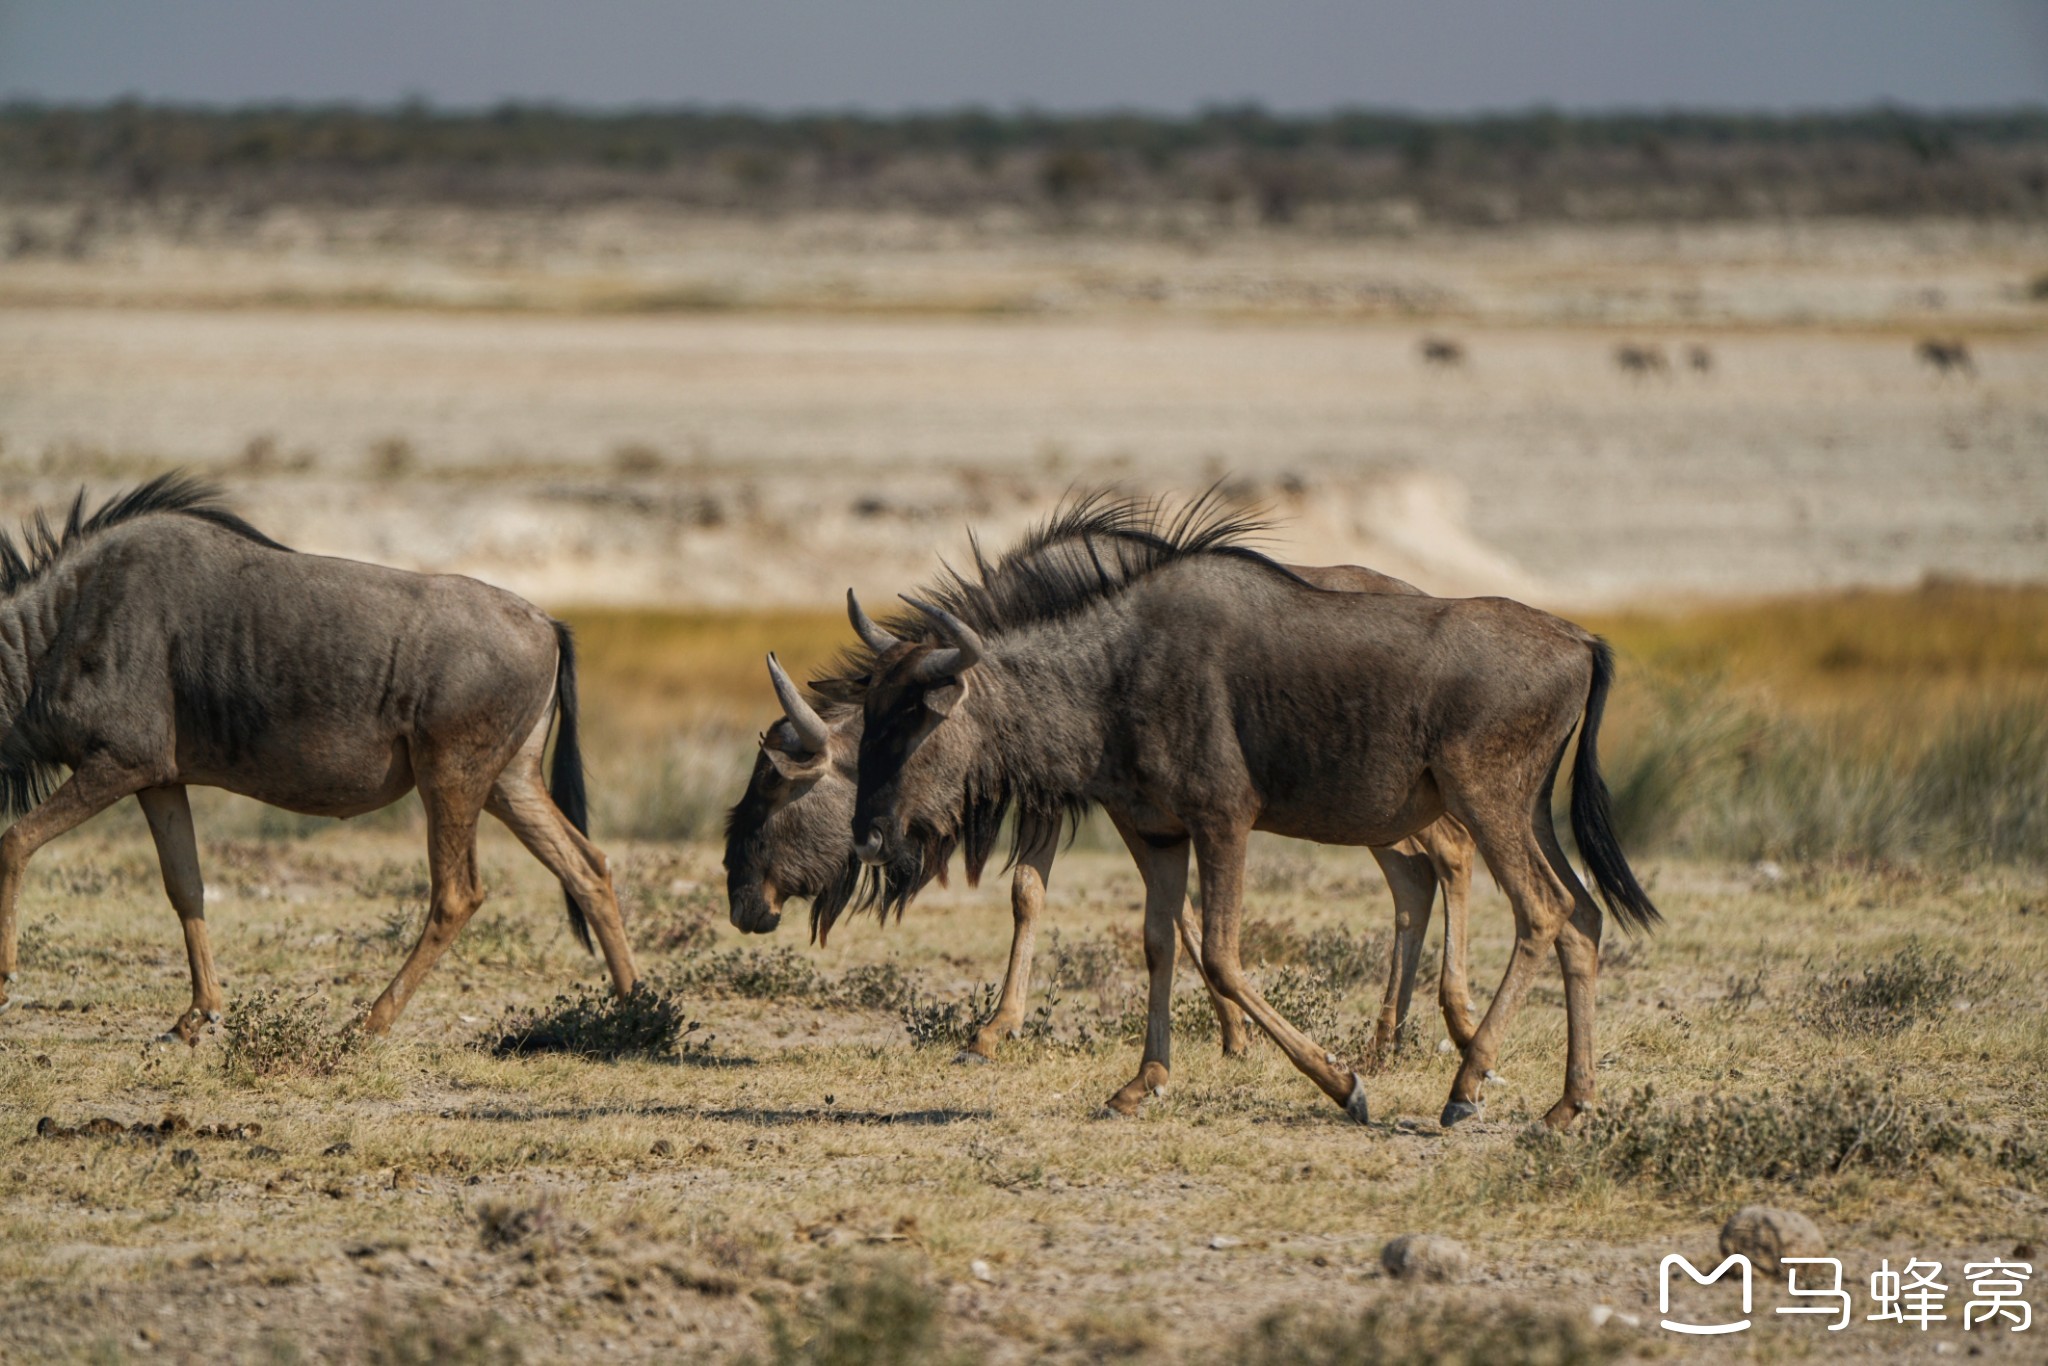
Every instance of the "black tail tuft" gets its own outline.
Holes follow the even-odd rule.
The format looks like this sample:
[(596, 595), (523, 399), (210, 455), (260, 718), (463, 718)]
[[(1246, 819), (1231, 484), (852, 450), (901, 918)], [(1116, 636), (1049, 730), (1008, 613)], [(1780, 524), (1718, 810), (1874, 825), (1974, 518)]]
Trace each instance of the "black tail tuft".
[(1584, 714), (1572, 779), (1571, 822), (1576, 844), (1608, 909), (1630, 930), (1648, 930), (1663, 918), (1635, 877), (1615, 836), (1609, 791), (1598, 769), (1597, 735), (1613, 675), (1613, 652), (1604, 640), (1595, 640), (1593, 647), (1593, 677)]
[[(558, 648), (558, 665), (556, 687), (557, 734), (549, 778), (549, 791), (552, 801), (579, 833), (588, 833), (588, 803), (578, 735), (578, 713), (575, 654), (571, 630), (564, 622), (553, 622)], [(572, 931), (586, 951), (593, 951), (591, 933), (584, 912), (565, 887), (565, 898)]]

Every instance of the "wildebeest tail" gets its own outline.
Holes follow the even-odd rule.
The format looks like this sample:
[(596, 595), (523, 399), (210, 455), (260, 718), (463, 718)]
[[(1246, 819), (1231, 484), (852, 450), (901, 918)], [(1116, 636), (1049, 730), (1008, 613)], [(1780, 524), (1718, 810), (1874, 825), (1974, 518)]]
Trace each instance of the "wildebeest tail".
[(1610, 794), (1598, 768), (1597, 736), (1613, 674), (1613, 651), (1603, 639), (1593, 642), (1593, 675), (1580, 732), (1579, 743), (1573, 772), (1570, 816), (1575, 842), (1608, 909), (1631, 929), (1647, 930), (1663, 919), (1630, 868), (1614, 832)]
[[(588, 802), (579, 742), (575, 652), (571, 630), (564, 622), (553, 622), (558, 648), (556, 691), (557, 730), (549, 780), (549, 794), (555, 805), (579, 833), (588, 833)], [(594, 950), (590, 931), (584, 912), (565, 886), (565, 897), (571, 929), (586, 951)]]

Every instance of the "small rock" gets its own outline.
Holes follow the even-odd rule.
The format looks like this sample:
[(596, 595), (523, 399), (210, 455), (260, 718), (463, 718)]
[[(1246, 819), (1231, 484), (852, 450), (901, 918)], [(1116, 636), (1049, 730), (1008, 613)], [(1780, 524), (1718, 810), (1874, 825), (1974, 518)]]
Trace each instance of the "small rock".
[(673, 1143), (666, 1139), (657, 1139), (650, 1148), (650, 1155), (657, 1157), (669, 1157), (674, 1155), (675, 1151)]
[(341, 1157), (349, 1155), (353, 1150), (352, 1142), (343, 1140), (333, 1144), (322, 1150), (322, 1156), (329, 1157)]
[(970, 1274), (975, 1280), (985, 1283), (994, 1283), (994, 1277), (991, 1268), (987, 1262), (978, 1258), (970, 1262)]
[(1228, 1250), (1242, 1246), (1244, 1239), (1219, 1234), (1211, 1237), (1206, 1245), (1212, 1250)]
[(1618, 1311), (1606, 1304), (1597, 1304), (1589, 1312), (1590, 1321), (1596, 1329), (1601, 1328), (1611, 1321), (1633, 1328), (1640, 1327), (1641, 1319), (1634, 1314)]
[(1446, 1037), (1440, 1040), (1436, 1050), (1439, 1055), (1450, 1055), (1456, 1051), (1456, 1047), (1450, 1038)]
[(1805, 1214), (1766, 1206), (1748, 1206), (1737, 1211), (1726, 1223), (1720, 1232), (1720, 1249), (1723, 1256), (1739, 1253), (1748, 1257), (1754, 1266), (1767, 1273), (1777, 1273), (1782, 1258), (1824, 1255), (1826, 1244), (1818, 1228)]
[(1381, 1250), (1380, 1261), (1386, 1272), (1395, 1278), (1447, 1282), (1461, 1279), (1469, 1268), (1470, 1255), (1463, 1245), (1449, 1238), (1431, 1234), (1408, 1234), (1393, 1239)]
[(1786, 873), (1779, 863), (1769, 860), (1762, 860), (1753, 865), (1751, 872), (1754, 881), (1761, 887), (1774, 887), (1783, 883), (1786, 879)]

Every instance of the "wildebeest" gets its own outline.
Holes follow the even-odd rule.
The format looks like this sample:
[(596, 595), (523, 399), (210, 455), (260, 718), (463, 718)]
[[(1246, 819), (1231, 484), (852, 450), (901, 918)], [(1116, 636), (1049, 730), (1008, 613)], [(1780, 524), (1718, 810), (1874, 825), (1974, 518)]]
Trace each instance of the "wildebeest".
[(1974, 363), (1967, 344), (1959, 338), (1947, 340), (1928, 338), (1920, 341), (1915, 348), (1915, 356), (1945, 378), (1952, 372), (1971, 378), (1975, 376)]
[[(297, 812), (346, 818), (384, 807), (418, 786), (426, 817), (431, 885), (429, 913), (417, 943), (363, 1022), (369, 1032), (385, 1031), (484, 898), (474, 858), (477, 819), (490, 810), (563, 882), (573, 930), (587, 948), (594, 930), (618, 992), (630, 992), (637, 978), (604, 856), (587, 838), (572, 645), (567, 628), (513, 595), (461, 576), (421, 574), (289, 551), (225, 508), (212, 487), (173, 473), (85, 511), (82, 491), (59, 530), (40, 514), (24, 528), (24, 547), (0, 535), (0, 804), (17, 817), (0, 841), (0, 1004), (17, 971), (18, 900), (28, 859), (43, 845), (132, 793), (148, 817), (167, 893), (182, 922), (192, 981), (192, 1003), (170, 1032), (190, 1043), (224, 1008), (204, 923), (203, 886), (186, 788), (219, 787)], [(542, 782), (543, 750), (555, 719), (560, 726), (548, 782)]]
[[(822, 941), (843, 910), (873, 905), (884, 915), (901, 909), (948, 858), (963, 827), (987, 836), (968, 841), (968, 876), (977, 882), (995, 831), (985, 817), (940, 832), (863, 877), (851, 831), (862, 714), (859, 702), (876, 656), (864, 646), (839, 659), (815, 699), (805, 697), (770, 656), (769, 674), (785, 715), (765, 732), (747, 791), (728, 814), (726, 859), (730, 920), (745, 933), (773, 931), (786, 898), (810, 899), (813, 938)], [(1446, 927), (1439, 997), (1448, 1033), (1461, 1050), (1474, 1033), (1466, 971), (1467, 909), (1473, 846), (1463, 828), (1448, 816), (1390, 847), (1373, 850), (1395, 898), (1395, 930), (1388, 980), (1374, 1041), (1374, 1059), (1386, 1057), (1407, 1014), (1437, 887), (1444, 890)], [(1037, 831), (1031, 845), (1013, 851), (1013, 939), (996, 1010), (962, 1056), (987, 1058), (1023, 1025), (1035, 934), (1057, 846), (1057, 829)], [(1040, 575), (1064, 556), (1097, 556), (1132, 534), (1128, 507), (1095, 501), (1071, 508), (990, 573)], [(1294, 572), (1331, 591), (1420, 593), (1406, 582), (1357, 566), (1295, 567)], [(1179, 871), (1158, 869), (1163, 857), (1128, 832), (1125, 839), (1152, 895), (1176, 894), (1185, 885), (1185, 848), (1179, 850)], [(1214, 994), (1225, 1053), (1240, 1054), (1246, 1045), (1237, 1008)], [(1184, 942), (1199, 961), (1200, 934), (1188, 921), (1184, 900), (1172, 908)], [(919, 618), (897, 618), (885, 629), (906, 636), (928, 636), (930, 627)]]
[(1712, 373), (1714, 366), (1714, 357), (1712, 351), (1704, 344), (1695, 343), (1688, 346), (1686, 353), (1688, 365), (1696, 373), (1704, 375)]
[(1614, 351), (1615, 364), (1626, 374), (1632, 377), (1641, 378), (1653, 374), (1664, 375), (1669, 373), (1669, 365), (1662, 348), (1651, 345), (1635, 343), (1625, 343), (1617, 346)]
[[(1551, 824), (1549, 797), (1573, 730), (1580, 729), (1571, 803), (1573, 834), (1604, 899), (1625, 923), (1645, 928), (1659, 917), (1615, 841), (1596, 737), (1612, 676), (1611, 652), (1595, 635), (1511, 600), (1327, 592), (1243, 544), (1260, 527), (1199, 500), (1155, 536), (1004, 585), (1000, 571), (947, 576), (918, 603), (943, 639), (891, 639), (850, 603), (855, 625), (879, 656), (865, 696), (854, 819), (856, 850), (869, 865), (887, 864), (906, 845), (955, 827), (974, 793), (1002, 792), (1028, 822), (1098, 802), (1139, 842), (1183, 869), (1190, 844), (1201, 869), (1204, 972), (1328, 1095), (1361, 1123), (1367, 1114), (1364, 1080), (1274, 1011), (1245, 975), (1238, 952), (1247, 835), (1255, 828), (1326, 843), (1385, 845), (1412, 835), (1448, 812), (1468, 830), (1514, 908), (1517, 943), (1502, 984), (1467, 1048), (1442, 1118), (1448, 1126), (1477, 1112), (1481, 1085), (1544, 953), (1555, 950), (1563, 970), (1568, 1020), (1566, 1085), (1547, 1122), (1567, 1125), (1594, 1097), (1593, 1011), (1602, 913), (1566, 860)], [(1173, 929), (1162, 900), (1148, 900), (1145, 941), (1152, 974), (1144, 1061), (1119, 1101), (1158, 1091), (1167, 1082)]]
[(1463, 365), (1467, 355), (1461, 343), (1451, 339), (1436, 337), (1425, 337), (1419, 344), (1420, 356), (1426, 364), (1442, 368), (1455, 368)]

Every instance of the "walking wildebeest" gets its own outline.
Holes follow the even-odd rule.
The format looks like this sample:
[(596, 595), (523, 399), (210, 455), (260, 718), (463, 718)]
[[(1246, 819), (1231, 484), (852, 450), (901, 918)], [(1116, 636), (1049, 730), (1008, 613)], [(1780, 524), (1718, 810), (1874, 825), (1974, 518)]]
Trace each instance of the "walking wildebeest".
[(1663, 350), (1656, 346), (1633, 343), (1625, 343), (1615, 347), (1614, 358), (1617, 366), (1626, 374), (1634, 378), (1640, 378), (1653, 374), (1665, 375), (1669, 373), (1669, 365)]
[[(1646, 928), (1659, 917), (1616, 843), (1595, 741), (1613, 670), (1605, 642), (1566, 621), (1507, 600), (1328, 592), (1242, 544), (1257, 525), (1198, 500), (1145, 550), (1029, 576), (1016, 585), (949, 574), (920, 604), (943, 640), (892, 639), (850, 600), (850, 616), (879, 658), (865, 695), (853, 826), (857, 852), (871, 867), (889, 863), (909, 842), (954, 828), (974, 793), (1003, 791), (1029, 820), (1100, 803), (1134, 839), (1183, 871), (1190, 844), (1201, 869), (1204, 971), (1321, 1089), (1362, 1123), (1367, 1115), (1364, 1081), (1274, 1011), (1245, 975), (1238, 952), (1246, 839), (1253, 828), (1328, 843), (1386, 845), (1414, 834), (1448, 811), (1469, 831), (1515, 911), (1516, 946), (1502, 984), (1467, 1048), (1442, 1119), (1447, 1126), (1475, 1113), (1505, 1031), (1545, 952), (1555, 950), (1563, 970), (1569, 1026), (1565, 1093), (1545, 1118), (1566, 1125), (1594, 1098), (1593, 1008), (1602, 913), (1566, 861), (1551, 824), (1549, 797), (1573, 729), (1580, 731), (1570, 810), (1575, 838), (1604, 899), (1625, 923)], [(1148, 897), (1145, 939), (1151, 983), (1144, 1062), (1116, 1100), (1140, 1098), (1167, 1083), (1174, 901)]]
[(1695, 343), (1688, 346), (1686, 352), (1688, 365), (1696, 373), (1703, 375), (1710, 374), (1714, 368), (1714, 357), (1712, 351), (1704, 344)]
[(1975, 375), (1974, 363), (1966, 343), (1960, 339), (1943, 340), (1930, 338), (1921, 340), (1915, 348), (1915, 356), (1944, 377), (1954, 372), (1972, 379)]
[(1447, 338), (1427, 337), (1419, 343), (1420, 356), (1427, 365), (1443, 368), (1455, 368), (1463, 365), (1467, 355), (1461, 343)]
[[(155, 841), (167, 893), (182, 922), (192, 981), (192, 1003), (169, 1033), (192, 1043), (224, 1007), (203, 918), (203, 886), (186, 787), (216, 786), (300, 813), (344, 817), (375, 811), (418, 787), (426, 814), (432, 893), (420, 939), (363, 1023), (370, 1032), (385, 1031), (483, 899), (474, 856), (480, 812), (495, 814), (564, 884), (572, 927), (587, 949), (594, 930), (618, 992), (630, 992), (637, 978), (603, 854), (585, 838), (585, 798), (577, 730), (574, 657), (568, 629), (515, 596), (464, 577), (419, 574), (289, 551), (225, 508), (212, 487), (173, 473), (85, 511), (82, 490), (59, 531), (38, 513), (19, 548), (0, 534), (0, 805), (17, 817), (0, 840), (0, 1006), (17, 972), (18, 899), (27, 862), (40, 847), (130, 794), (137, 795)], [(561, 722), (548, 783), (541, 776), (548, 729)]]
[[(882, 916), (901, 909), (947, 860), (963, 828), (969, 831), (967, 869), (970, 883), (978, 882), (1002, 814), (976, 814), (863, 878), (851, 835), (856, 761), (863, 722), (859, 702), (876, 655), (863, 647), (837, 660), (814, 705), (770, 657), (768, 670), (785, 715), (765, 732), (747, 791), (728, 814), (726, 858), (730, 919), (743, 932), (772, 932), (786, 898), (810, 899), (813, 938), (822, 942), (842, 910), (876, 906)], [(1439, 1000), (1451, 1040), (1462, 1050), (1474, 1033), (1466, 972), (1467, 912), (1473, 844), (1463, 828), (1447, 816), (1391, 847), (1373, 849), (1395, 900), (1395, 938), (1372, 1052), (1376, 1062), (1388, 1056), (1408, 1011), (1437, 886), (1444, 889), (1446, 926)], [(1013, 937), (997, 1008), (962, 1056), (986, 1059), (1023, 1026), (1035, 936), (1059, 834), (1057, 828), (1037, 831), (1031, 845), (1013, 848)], [(1043, 575), (1057, 558), (1115, 556), (1119, 539), (1143, 535), (1129, 525), (1131, 507), (1092, 500), (1073, 507), (987, 574)], [(1331, 591), (1420, 593), (1406, 582), (1356, 566), (1294, 567), (1292, 571)], [(1247, 1046), (1238, 1010), (1213, 993), (1226, 1054), (1241, 1054)], [(1151, 893), (1158, 853), (1127, 834), (1127, 842)], [(1199, 939), (1182, 903), (1172, 908), (1183, 941), (1199, 965)], [(927, 636), (928, 625), (914, 618), (891, 621), (889, 631)], [(1180, 873), (1160, 886), (1160, 894), (1185, 884), (1185, 850)]]

